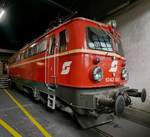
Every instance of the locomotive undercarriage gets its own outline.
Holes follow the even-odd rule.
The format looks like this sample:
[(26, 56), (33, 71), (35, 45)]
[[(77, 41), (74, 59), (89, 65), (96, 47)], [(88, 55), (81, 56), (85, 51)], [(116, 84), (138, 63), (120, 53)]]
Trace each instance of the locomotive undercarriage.
[[(82, 128), (86, 129), (102, 125), (113, 121), (114, 117), (114, 113), (117, 115), (123, 113), (125, 106), (127, 106), (131, 104), (131, 100), (130, 96), (135, 97), (140, 97), (142, 102), (144, 102), (146, 98), (146, 90), (144, 89), (140, 92), (136, 89), (131, 89), (128, 87), (121, 86), (119, 87), (111, 87), (95, 89), (82, 89), (63, 87), (61, 86), (56, 89), (56, 95), (68, 105), (62, 109), (68, 112), (69, 113), (70, 112), (76, 119)], [(66, 110), (64, 109), (67, 108)]]
[[(144, 89), (140, 92), (138, 92), (138, 89), (131, 89), (128, 87), (121, 86), (119, 87), (110, 87), (91, 89), (72, 88), (61, 86), (56, 87), (49, 85), (45, 85), (45, 83), (41, 83), (33, 82), (26, 80), (16, 79), (12, 79), (17, 85), (18, 88), (24, 91), (29, 93), (31, 89), (32, 94), (35, 99), (36, 100), (40, 100), (40, 92), (41, 92), (50, 96), (46, 97), (48, 100), (48, 98), (52, 100), (56, 100), (56, 105), (60, 106), (62, 100), (63, 107), (66, 104), (74, 109), (74, 111), (81, 115), (90, 115), (97, 116), (97, 113), (109, 113), (114, 112), (118, 114), (123, 112), (125, 106), (127, 106), (131, 104), (131, 100), (130, 96), (135, 97), (140, 97), (143, 103), (145, 101), (146, 97), (146, 90)], [(55, 95), (57, 99), (56, 98), (53, 99), (53, 95), (55, 97)], [(57, 100), (58, 98), (58, 102), (57, 104)]]
[(110, 122), (114, 119), (112, 115), (114, 112), (117, 116), (118, 115), (124, 111), (125, 106), (127, 106), (131, 104), (131, 100), (130, 96), (136, 97), (140, 97), (143, 103), (145, 101), (146, 97), (146, 90), (144, 89), (140, 92), (136, 89), (131, 89), (128, 87), (121, 86), (117, 87), (110, 87), (91, 89), (72, 88), (61, 86), (59, 86), (55, 87), (54, 85), (50, 85), (43, 83), (38, 83), (26, 80), (16, 79), (12, 79), (13, 82), (15, 82), (18, 88), (32, 95), (35, 100), (38, 101), (40, 100), (46, 104), (48, 108), (52, 109), (50, 110), (55, 110), (56, 107), (68, 113), (69, 113), (76, 118), (76, 119), (83, 128), (88, 128), (99, 125), (102, 125), (106, 123)]
[(131, 96), (134, 97), (140, 97), (143, 103), (145, 101), (146, 97), (146, 90), (144, 89), (140, 92), (139, 93), (138, 89), (131, 89), (128, 87), (121, 86), (119, 87), (111, 87), (95, 89), (82, 89), (63, 87), (61, 86), (56, 89), (56, 96), (58, 97), (65, 102), (74, 109), (74, 111), (81, 115), (90, 115), (96, 117), (103, 113), (110, 113), (114, 112), (117, 115), (123, 112), (125, 107), (131, 104)]

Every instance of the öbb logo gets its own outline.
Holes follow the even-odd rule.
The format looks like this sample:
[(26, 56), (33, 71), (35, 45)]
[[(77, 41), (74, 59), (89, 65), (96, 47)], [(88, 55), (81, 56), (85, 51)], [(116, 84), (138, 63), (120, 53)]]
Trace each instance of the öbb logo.
[(66, 61), (68, 62), (64, 62), (62, 68), (61, 75), (65, 75), (69, 73), (70, 71), (70, 67), (72, 63), (72, 61)]

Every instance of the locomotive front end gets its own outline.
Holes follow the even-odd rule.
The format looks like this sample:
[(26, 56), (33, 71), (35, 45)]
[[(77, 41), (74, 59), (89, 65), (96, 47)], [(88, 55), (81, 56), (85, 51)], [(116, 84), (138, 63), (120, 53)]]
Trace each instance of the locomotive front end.
[[(143, 103), (146, 98), (146, 90), (139, 91), (138, 89), (132, 89), (125, 86), (129, 77), (125, 58), (121, 42), (120, 35), (111, 25), (107, 25), (89, 20), (81, 19), (77, 20), (72, 24), (74, 28), (72, 38), (70, 35), (70, 46), (72, 51), (67, 53), (69, 55), (64, 58), (58, 60), (64, 60), (60, 64), (60, 70), (57, 72), (62, 74), (59, 80), (61, 83), (56, 90), (56, 94), (64, 103), (69, 105), (72, 110), (68, 112), (72, 112), (79, 117), (83, 117), (79, 120), (85, 119), (85, 121), (79, 123), (84, 123), (87, 121), (85, 117), (88, 116), (95, 118), (99, 118), (103, 117), (105, 120), (100, 119), (101, 123), (106, 120), (107, 123), (107, 115), (109, 116), (114, 113), (114, 114), (118, 115), (124, 112), (125, 107), (131, 104), (131, 96), (136, 97), (140, 97)], [(61, 73), (64, 69), (67, 73)]]
[(137, 89), (131, 89), (128, 87), (124, 86), (126, 83), (128, 79), (128, 72), (126, 64), (126, 60), (124, 56), (123, 49), (121, 43), (120, 36), (116, 29), (111, 26), (106, 26), (100, 25), (98, 26), (87, 26), (86, 29), (86, 49), (84, 55), (85, 60), (84, 64), (85, 68), (84, 67), (85, 72), (83, 72), (83, 76), (88, 76), (86, 77), (85, 77), (84, 86), (88, 87), (89, 88), (77, 90), (79, 94), (80, 93), (78, 101), (78, 105), (83, 107), (83, 109), (78, 108), (77, 111), (80, 114), (92, 115), (97, 117), (101, 114), (112, 113), (112, 112), (118, 115), (122, 113), (124, 111), (125, 107), (131, 104), (131, 96), (134, 97), (140, 97), (143, 103), (145, 101), (146, 97), (146, 90), (142, 88), (142, 92)]
[(135, 97), (140, 97), (142, 102), (144, 102), (146, 98), (146, 91), (147, 90), (143, 89), (139, 93), (138, 89), (131, 89), (128, 87), (124, 87), (124, 83), (125, 85), (128, 79), (128, 71), (126, 65), (126, 61), (121, 43), (120, 36), (116, 29), (111, 26), (106, 26), (108, 27), (107, 29), (102, 26), (99, 26), (99, 28), (89, 27), (85, 28), (87, 29), (87, 45), (88, 49), (95, 51), (95, 55), (94, 52), (91, 55), (91, 60), (93, 60), (93, 64), (91, 66), (91, 79), (93, 82), (94, 87), (95, 85), (100, 87), (99, 89), (95, 88), (97, 91), (93, 97), (93, 98), (95, 102), (95, 107), (97, 112), (115, 112), (117, 115), (123, 112), (125, 107), (131, 104), (131, 100), (130, 96)]

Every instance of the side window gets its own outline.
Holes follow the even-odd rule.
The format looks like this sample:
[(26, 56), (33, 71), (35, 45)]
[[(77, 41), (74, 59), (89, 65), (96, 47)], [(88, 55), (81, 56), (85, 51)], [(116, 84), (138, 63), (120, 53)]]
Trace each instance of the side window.
[(64, 30), (60, 32), (59, 35), (59, 52), (63, 52), (67, 50), (67, 45), (66, 34), (66, 30)]
[(24, 53), (25, 52), (21, 53), (21, 57), (20, 57), (22, 61), (24, 58)]
[(119, 40), (115, 40), (115, 43), (114, 48), (117, 53), (123, 56), (124, 56), (124, 53), (121, 41)]
[(10, 60), (10, 64), (13, 64), (15, 62), (14, 57), (14, 55)]
[(31, 52), (32, 48), (29, 48), (28, 51), (28, 57), (32, 56), (32, 50)]
[(53, 34), (51, 37), (50, 35), (50, 39), (49, 50), (49, 54), (54, 54), (55, 42), (55, 36)]
[(46, 39), (42, 41), (37, 45), (38, 54), (39, 53), (40, 53), (46, 50), (47, 46), (47, 39)]
[(18, 54), (16, 60), (16, 62), (20, 61), (20, 54)]
[(32, 56), (36, 55), (37, 53), (37, 46), (35, 44), (31, 49)]
[(24, 53), (24, 59), (28, 57), (28, 51), (27, 49)]

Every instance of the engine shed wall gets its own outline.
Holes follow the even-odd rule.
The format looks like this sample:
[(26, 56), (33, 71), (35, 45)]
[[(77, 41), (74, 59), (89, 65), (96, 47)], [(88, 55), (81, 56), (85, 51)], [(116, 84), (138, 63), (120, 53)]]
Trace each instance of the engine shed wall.
[(143, 0), (138, 3), (131, 9), (128, 10), (116, 17), (115, 17), (118, 23), (118, 28), (121, 33), (122, 38), (122, 42), (125, 53), (126, 58), (127, 60), (127, 64), (129, 72), (129, 77), (128, 86), (142, 89), (144, 86), (147, 90), (148, 95), (146, 103), (141, 104), (139, 100), (135, 100), (135, 104), (137, 108), (143, 109), (150, 112), (150, 85), (150, 60), (149, 62), (150, 56), (150, 1), (148, 0)]

